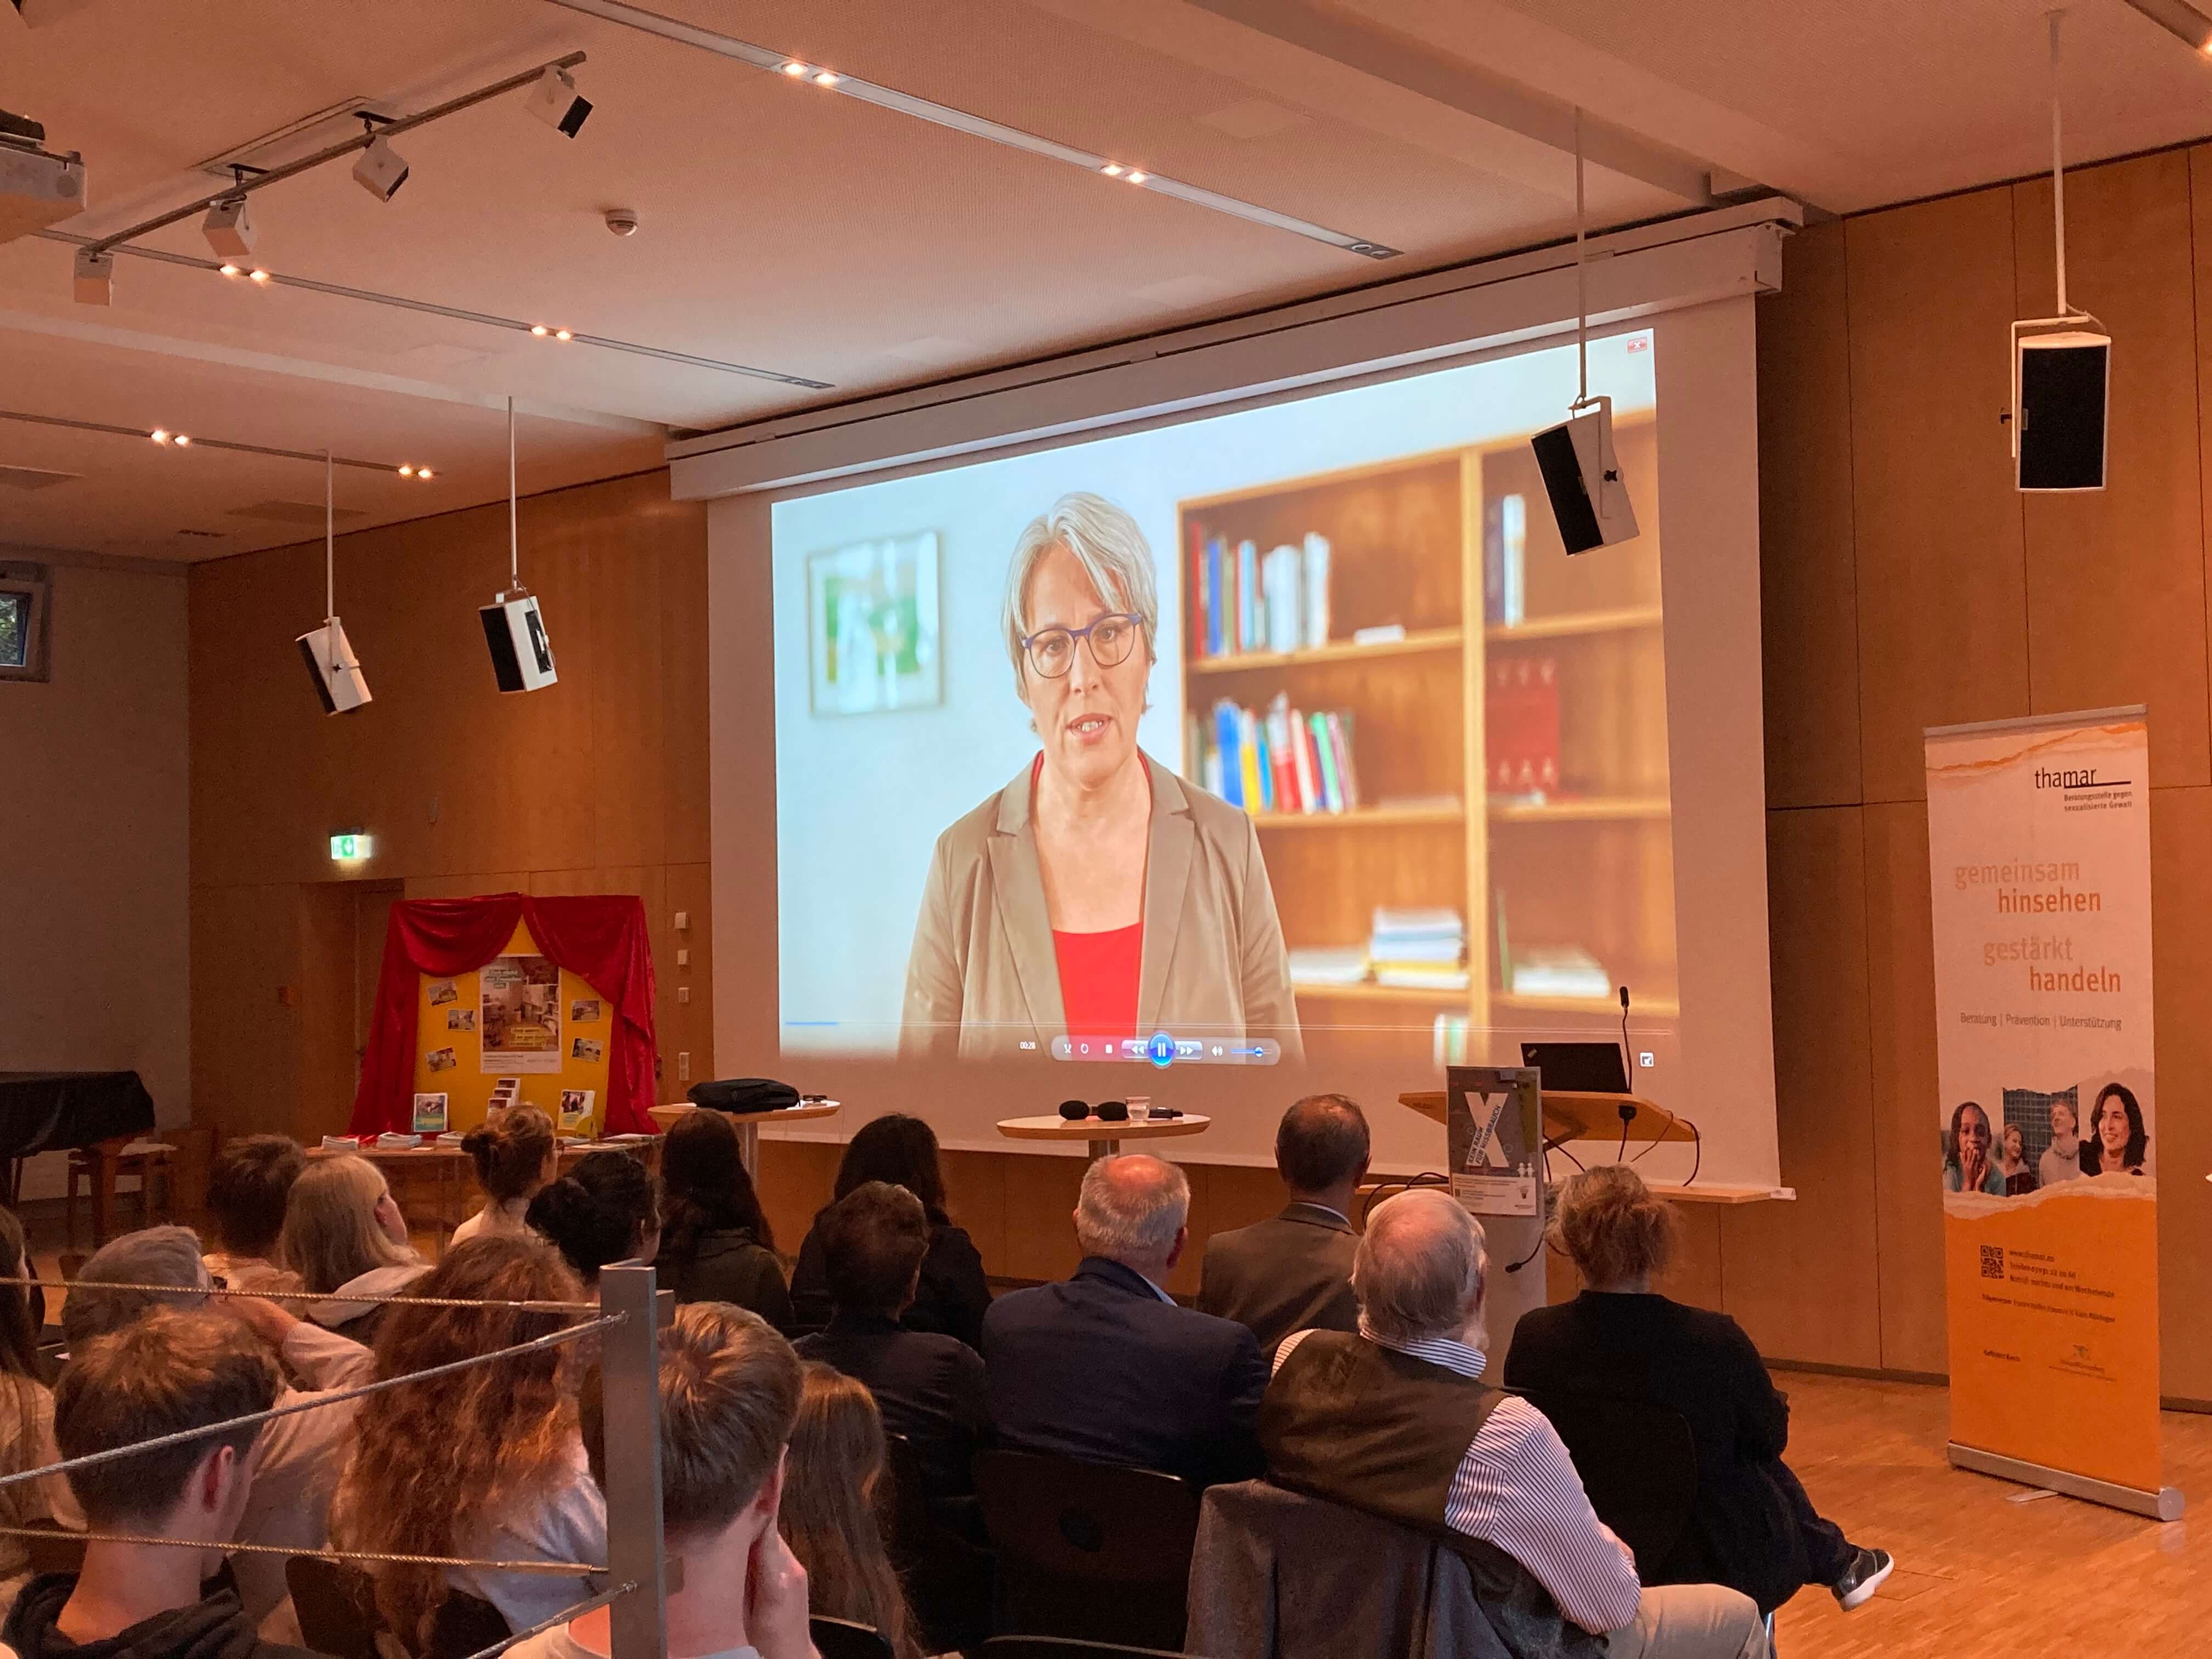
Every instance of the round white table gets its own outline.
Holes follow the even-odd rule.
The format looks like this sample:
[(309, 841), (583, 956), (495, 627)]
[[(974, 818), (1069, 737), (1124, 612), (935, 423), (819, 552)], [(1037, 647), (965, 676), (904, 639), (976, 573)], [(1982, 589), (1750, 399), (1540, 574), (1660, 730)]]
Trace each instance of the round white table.
[(1145, 1121), (1109, 1121), (1095, 1117), (1070, 1121), (1054, 1115), (1001, 1119), (995, 1127), (1006, 1138), (1028, 1140), (1085, 1141), (1091, 1158), (1119, 1154), (1124, 1141), (1146, 1140), (1198, 1134), (1211, 1125), (1210, 1116), (1190, 1113), (1174, 1119), (1151, 1118)]

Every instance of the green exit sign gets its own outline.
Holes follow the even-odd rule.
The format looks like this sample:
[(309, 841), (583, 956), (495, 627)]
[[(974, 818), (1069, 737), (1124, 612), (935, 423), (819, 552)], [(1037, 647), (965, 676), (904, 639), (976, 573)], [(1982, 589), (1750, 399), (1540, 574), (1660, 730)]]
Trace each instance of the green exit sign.
[(330, 836), (330, 849), (331, 860), (337, 861), (356, 861), (369, 858), (372, 848), (371, 836), (362, 833), (349, 833)]

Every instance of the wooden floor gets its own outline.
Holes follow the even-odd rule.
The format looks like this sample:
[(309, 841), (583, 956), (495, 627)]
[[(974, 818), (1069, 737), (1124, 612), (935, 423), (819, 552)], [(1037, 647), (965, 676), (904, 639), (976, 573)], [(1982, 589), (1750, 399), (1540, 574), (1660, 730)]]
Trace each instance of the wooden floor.
[[(2055, 1655), (2087, 1659), (2112, 1656), (2185, 1655), (2205, 1651), (2212, 1626), (2212, 1525), (2188, 1519), (2166, 1525), (2059, 1496), (2020, 1503), (2024, 1488), (1948, 1467), (1942, 1455), (1948, 1431), (1948, 1392), (1941, 1387), (1777, 1373), (1793, 1405), (1790, 1459), (1815, 1503), (1856, 1542), (1889, 1549), (1899, 1565), (1872, 1601), (1845, 1614), (1826, 1591), (1804, 1590), (1779, 1615), (1776, 1650), (1782, 1659), (1920, 1659)], [(2167, 1412), (2163, 1419), (2166, 1479), (2196, 1504), (2212, 1504), (2212, 1417)]]

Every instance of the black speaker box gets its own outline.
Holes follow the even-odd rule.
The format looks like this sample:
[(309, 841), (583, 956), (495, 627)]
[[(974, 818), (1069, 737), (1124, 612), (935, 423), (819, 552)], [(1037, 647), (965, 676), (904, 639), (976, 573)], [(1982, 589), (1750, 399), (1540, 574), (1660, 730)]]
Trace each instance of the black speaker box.
[(2021, 339), (2019, 345), (2018, 488), (2023, 491), (2047, 492), (2097, 490), (2105, 488), (2110, 339), (2101, 335), (2071, 332)]

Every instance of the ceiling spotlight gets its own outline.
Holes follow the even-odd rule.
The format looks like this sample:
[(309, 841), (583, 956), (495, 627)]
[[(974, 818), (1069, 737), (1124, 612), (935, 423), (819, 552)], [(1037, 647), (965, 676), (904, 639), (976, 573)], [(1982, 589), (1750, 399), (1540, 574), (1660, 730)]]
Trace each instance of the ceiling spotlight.
[(179, 447), (185, 447), (191, 445), (191, 440), (189, 434), (179, 434), (173, 437), (173, 443)]
[(413, 476), (414, 469), (410, 464), (401, 464), (398, 469), (398, 475), (404, 477), (410, 477)]
[(247, 272), (249, 280), (258, 284), (264, 284), (271, 280), (270, 273), (264, 269), (256, 268)]
[(546, 326), (541, 324), (531, 325), (530, 331), (532, 336), (542, 337), (548, 336), (550, 331)]
[(1125, 170), (1119, 163), (1109, 162), (1100, 169), (1107, 177), (1120, 177)]
[(158, 444), (167, 444), (170, 441), (171, 435), (166, 429), (155, 428), (149, 434), (151, 441)]
[(1135, 184), (1140, 185), (1146, 181), (1147, 175), (1140, 171), (1132, 171), (1127, 175), (1127, 181)]
[(835, 73), (825, 70), (817, 73), (812, 77), (815, 84), (826, 88), (837, 85), (842, 77)]
[(431, 479), (434, 476), (433, 470), (427, 466), (416, 468), (416, 477), (420, 480), (427, 481)]
[(234, 278), (244, 274), (240, 267), (232, 264), (226, 263), (219, 266), (219, 273), (227, 277)]
[(563, 328), (555, 331), (555, 339), (564, 343), (573, 340), (572, 331)]
[(574, 138), (594, 106), (577, 92), (575, 82), (567, 71), (550, 65), (542, 73), (529, 98), (527, 107), (531, 113), (567, 137)]
[(258, 234), (251, 218), (248, 198), (240, 195), (216, 203), (210, 208), (202, 225), (203, 234), (214, 252), (232, 258), (245, 257), (252, 252)]
[(807, 65), (796, 60), (781, 64), (781, 73), (794, 77), (802, 77), (807, 76), (810, 72)]
[(409, 166), (380, 135), (369, 143), (353, 167), (352, 175), (356, 182), (380, 202), (388, 203), (409, 177)]
[(100, 253), (88, 247), (80, 247), (74, 256), (73, 267), (74, 299), (78, 303), (101, 306), (112, 305), (112, 298), (113, 260), (112, 253)]

